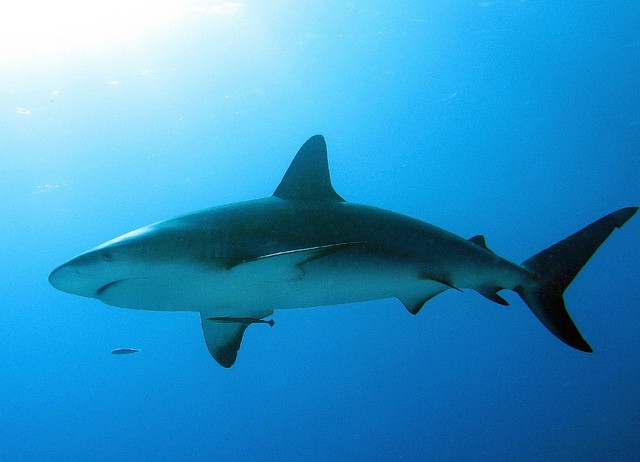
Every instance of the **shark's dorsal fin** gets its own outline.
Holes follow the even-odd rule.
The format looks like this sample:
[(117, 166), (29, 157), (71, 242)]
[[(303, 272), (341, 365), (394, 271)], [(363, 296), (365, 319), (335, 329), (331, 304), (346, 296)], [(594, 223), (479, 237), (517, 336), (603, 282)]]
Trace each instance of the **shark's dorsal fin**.
[(299, 150), (273, 195), (282, 199), (295, 200), (321, 200), (344, 201), (344, 199), (336, 193), (332, 186), (328, 167), (326, 143), (322, 135), (315, 135), (307, 140)]

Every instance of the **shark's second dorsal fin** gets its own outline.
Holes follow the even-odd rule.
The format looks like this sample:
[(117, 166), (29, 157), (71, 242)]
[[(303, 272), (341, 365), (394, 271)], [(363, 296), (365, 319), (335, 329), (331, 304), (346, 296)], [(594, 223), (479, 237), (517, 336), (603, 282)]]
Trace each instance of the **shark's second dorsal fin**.
[(482, 248), (492, 253), (495, 253), (490, 249), (489, 249), (486, 243), (486, 238), (482, 235), (477, 235), (467, 240)]
[(321, 200), (344, 201), (344, 199), (336, 193), (331, 184), (328, 166), (326, 144), (322, 135), (315, 135), (307, 140), (299, 150), (273, 195), (282, 199), (299, 200)]

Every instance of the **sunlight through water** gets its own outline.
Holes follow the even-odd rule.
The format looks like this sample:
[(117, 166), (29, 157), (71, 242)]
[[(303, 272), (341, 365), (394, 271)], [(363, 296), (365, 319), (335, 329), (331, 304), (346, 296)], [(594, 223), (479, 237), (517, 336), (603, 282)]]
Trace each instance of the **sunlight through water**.
[(38, 0), (7, 3), (0, 11), (0, 60), (6, 63), (14, 59), (22, 59), (35, 56), (48, 56), (62, 52), (72, 52), (78, 50), (89, 50), (121, 44), (127, 44), (143, 39), (144, 35), (154, 28), (181, 20), (190, 15), (214, 15), (224, 17), (234, 16), (242, 10), (244, 4), (235, 2), (215, 2), (168, 0), (121, 0), (99, 1), (63, 0), (54, 2)]

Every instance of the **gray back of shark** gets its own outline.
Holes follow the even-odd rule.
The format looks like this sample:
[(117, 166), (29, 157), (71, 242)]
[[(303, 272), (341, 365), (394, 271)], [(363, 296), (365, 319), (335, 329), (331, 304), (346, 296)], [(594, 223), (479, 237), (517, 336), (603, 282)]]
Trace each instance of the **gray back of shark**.
[(502, 258), (488, 249), (483, 235), (465, 239), (432, 225), (403, 215), (370, 206), (348, 203), (333, 189), (330, 179), (324, 138), (316, 134), (301, 147), (272, 197), (210, 208), (138, 229), (81, 254), (53, 271), (49, 277), (50, 283), (59, 290), (100, 300), (110, 305), (142, 310), (195, 311), (201, 313), (201, 324), (208, 349), (218, 363), (227, 368), (234, 364), (246, 328), (254, 323), (274, 323), (263, 319), (278, 309), (303, 308), (396, 297), (411, 313), (416, 315), (427, 301), (446, 290), (469, 288), (502, 305), (508, 304), (497, 292), (506, 289), (517, 292), (531, 310), (556, 337), (577, 350), (591, 351), (565, 309), (563, 293), (586, 262), (615, 229), (620, 227), (637, 212), (637, 207), (624, 208), (610, 214), (518, 265)]

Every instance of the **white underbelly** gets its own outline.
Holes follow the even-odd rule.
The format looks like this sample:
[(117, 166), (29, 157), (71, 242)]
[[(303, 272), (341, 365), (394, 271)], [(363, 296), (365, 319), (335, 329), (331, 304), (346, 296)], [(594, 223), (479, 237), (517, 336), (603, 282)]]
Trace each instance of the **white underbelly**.
[(220, 269), (213, 271), (209, 269), (176, 266), (160, 268), (144, 277), (126, 279), (112, 285), (99, 296), (101, 300), (110, 305), (136, 309), (170, 311), (217, 311), (221, 313), (231, 313), (252, 310), (263, 310), (302, 308), (326, 305), (332, 305), (407, 295), (436, 293), (443, 290), (440, 284), (419, 278), (419, 272), (412, 266), (397, 260), (390, 260), (380, 256), (368, 256), (364, 259), (360, 254), (344, 252), (337, 258), (324, 258), (301, 265), (284, 265), (269, 261), (245, 264), (229, 269)]
[[(393, 297), (405, 300), (425, 300), (449, 287), (438, 282), (438, 275), (451, 275), (453, 286), (476, 288), (499, 286), (498, 282), (515, 283), (524, 276), (514, 266), (485, 264), (468, 267), (439, 265), (431, 269), (413, 260), (396, 258), (369, 252), (356, 247), (321, 256), (286, 252), (273, 257), (260, 258), (226, 268), (202, 265), (177, 264), (149, 267), (142, 276), (117, 281), (100, 294), (99, 299), (110, 305), (136, 309), (170, 311), (213, 311), (230, 316), (247, 311), (301, 308), (348, 303)], [(508, 285), (500, 285), (504, 288), (512, 288)], [(429, 274), (437, 275), (430, 279)]]
[(425, 289), (432, 283), (428, 281), (419, 281), (416, 277), (405, 272), (383, 272), (378, 271), (349, 271), (317, 272), (306, 274), (302, 278), (271, 282), (262, 282), (232, 279), (218, 291), (214, 303), (216, 308), (238, 307), (243, 308), (284, 309), (332, 305), (392, 297)]

